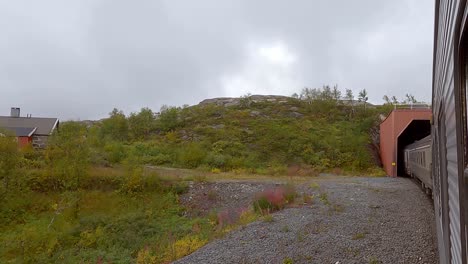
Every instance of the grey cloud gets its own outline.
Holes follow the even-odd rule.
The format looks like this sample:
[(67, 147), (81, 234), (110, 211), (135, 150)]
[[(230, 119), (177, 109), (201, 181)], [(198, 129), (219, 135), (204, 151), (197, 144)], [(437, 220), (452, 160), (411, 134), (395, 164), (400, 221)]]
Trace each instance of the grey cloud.
[[(197, 1), (168, 0), (152, 1), (97, 0), (69, 1), (0, 1), (0, 93), (0, 113), (7, 114), (10, 106), (21, 106), (24, 112), (47, 116), (80, 119), (104, 117), (114, 106), (129, 112), (147, 106), (157, 110), (163, 104), (175, 105), (194, 104), (205, 98), (225, 96), (228, 92), (222, 81), (225, 76), (242, 77), (256, 71), (270, 71), (268, 67), (259, 70), (248, 51), (249, 44), (267, 47), (282, 42), (297, 60), (288, 70), (272, 68), (271, 74), (286, 72), (275, 79), (280, 86), (284, 83), (284, 88), (274, 90), (287, 95), (306, 86), (318, 86), (338, 83), (341, 88), (368, 89), (372, 101), (381, 102), (382, 94), (395, 95), (401, 99), (408, 91), (420, 99), (430, 101), (432, 46), (433, 1), (415, 1), (409, 0), (387, 1), (362, 0), (356, 1), (273, 1), (259, 0), (219, 1), (215, 0)], [(251, 91), (268, 91), (268, 72), (263, 72), (257, 76), (246, 76), (250, 83), (259, 86)], [(245, 87), (239, 87), (239, 96)]]

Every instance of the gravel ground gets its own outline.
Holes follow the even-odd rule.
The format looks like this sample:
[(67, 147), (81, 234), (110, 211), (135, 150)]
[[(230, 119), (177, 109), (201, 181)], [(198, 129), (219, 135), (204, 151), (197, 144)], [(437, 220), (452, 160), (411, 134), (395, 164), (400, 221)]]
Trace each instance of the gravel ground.
[(187, 216), (204, 216), (213, 211), (219, 212), (238, 209), (245, 209), (251, 204), (256, 194), (279, 185), (281, 183), (269, 182), (236, 182), (205, 182), (191, 183), (188, 192), (180, 197), (180, 201), (187, 209)]
[[(273, 221), (257, 221), (228, 234), (224, 238), (213, 241), (192, 254), (174, 263), (346, 263), (437, 263), (438, 256), (436, 248), (434, 214), (431, 199), (423, 193), (417, 184), (408, 178), (320, 177), (310, 182), (298, 184), (297, 189), (300, 194), (313, 195), (313, 201), (293, 208), (288, 208), (273, 214)], [(249, 190), (256, 191), (261, 189), (261, 183), (221, 183), (234, 190), (238, 184), (247, 184)], [(250, 199), (243, 197), (240, 201), (248, 202)], [(219, 188), (223, 186), (210, 183)], [(266, 186), (272, 186), (270, 181)]]

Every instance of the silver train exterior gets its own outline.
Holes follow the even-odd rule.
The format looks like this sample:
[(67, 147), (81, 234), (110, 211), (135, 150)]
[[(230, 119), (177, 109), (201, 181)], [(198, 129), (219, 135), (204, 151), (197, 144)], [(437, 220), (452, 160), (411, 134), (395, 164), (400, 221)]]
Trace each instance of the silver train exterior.
[(433, 64), (432, 93), (432, 107), (433, 111), (431, 132), (432, 136), (432, 155), (433, 193), (440, 263), (468, 263), (467, 249), (468, 186), (468, 128), (468, 99), (468, 25), (467, 21), (468, 11), (467, 0), (435, 0), (435, 9)]
[(431, 135), (424, 138), (409, 145), (405, 147), (404, 152), (404, 156), (405, 170), (407, 174), (420, 180), (423, 188), (425, 188), (427, 193), (429, 189), (432, 190), (433, 184), (433, 180), (431, 172), (432, 170), (432, 166)]

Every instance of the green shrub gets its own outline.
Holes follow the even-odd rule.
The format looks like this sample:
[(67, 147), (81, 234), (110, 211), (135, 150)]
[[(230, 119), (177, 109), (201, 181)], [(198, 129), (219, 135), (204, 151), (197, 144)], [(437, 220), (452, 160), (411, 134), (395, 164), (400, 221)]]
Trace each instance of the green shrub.
[(183, 166), (186, 167), (191, 168), (195, 168), (202, 164), (207, 154), (205, 149), (198, 143), (191, 143), (184, 145), (184, 147), (183, 148), (179, 150), (178, 157), (178, 163)]
[(115, 142), (109, 142), (104, 146), (104, 150), (107, 155), (107, 160), (112, 163), (119, 163), (127, 157), (127, 152), (123, 144), (118, 142), (113, 141)]
[(229, 158), (229, 157), (226, 156), (221, 154), (210, 152), (206, 157), (204, 161), (206, 163), (211, 167), (214, 168), (225, 168), (228, 162)]
[(142, 157), (142, 162), (145, 164), (154, 165), (158, 165), (171, 164), (173, 163), (173, 159), (170, 155), (161, 153), (154, 156), (146, 156)]

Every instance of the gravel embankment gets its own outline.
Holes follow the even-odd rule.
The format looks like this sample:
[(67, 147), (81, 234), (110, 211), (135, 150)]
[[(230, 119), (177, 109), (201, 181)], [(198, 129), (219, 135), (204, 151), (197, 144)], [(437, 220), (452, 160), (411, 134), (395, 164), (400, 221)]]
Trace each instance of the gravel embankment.
[(412, 180), (404, 178), (391, 178), (321, 177), (310, 182), (297, 185), (298, 192), (314, 195), (313, 203), (293, 208), (289, 208), (273, 214), (273, 221), (258, 221), (230, 233), (222, 239), (215, 240), (192, 254), (174, 263), (283, 263), (290, 259), (294, 263), (438, 263), (438, 259), (435, 240), (435, 227), (432, 201)]

